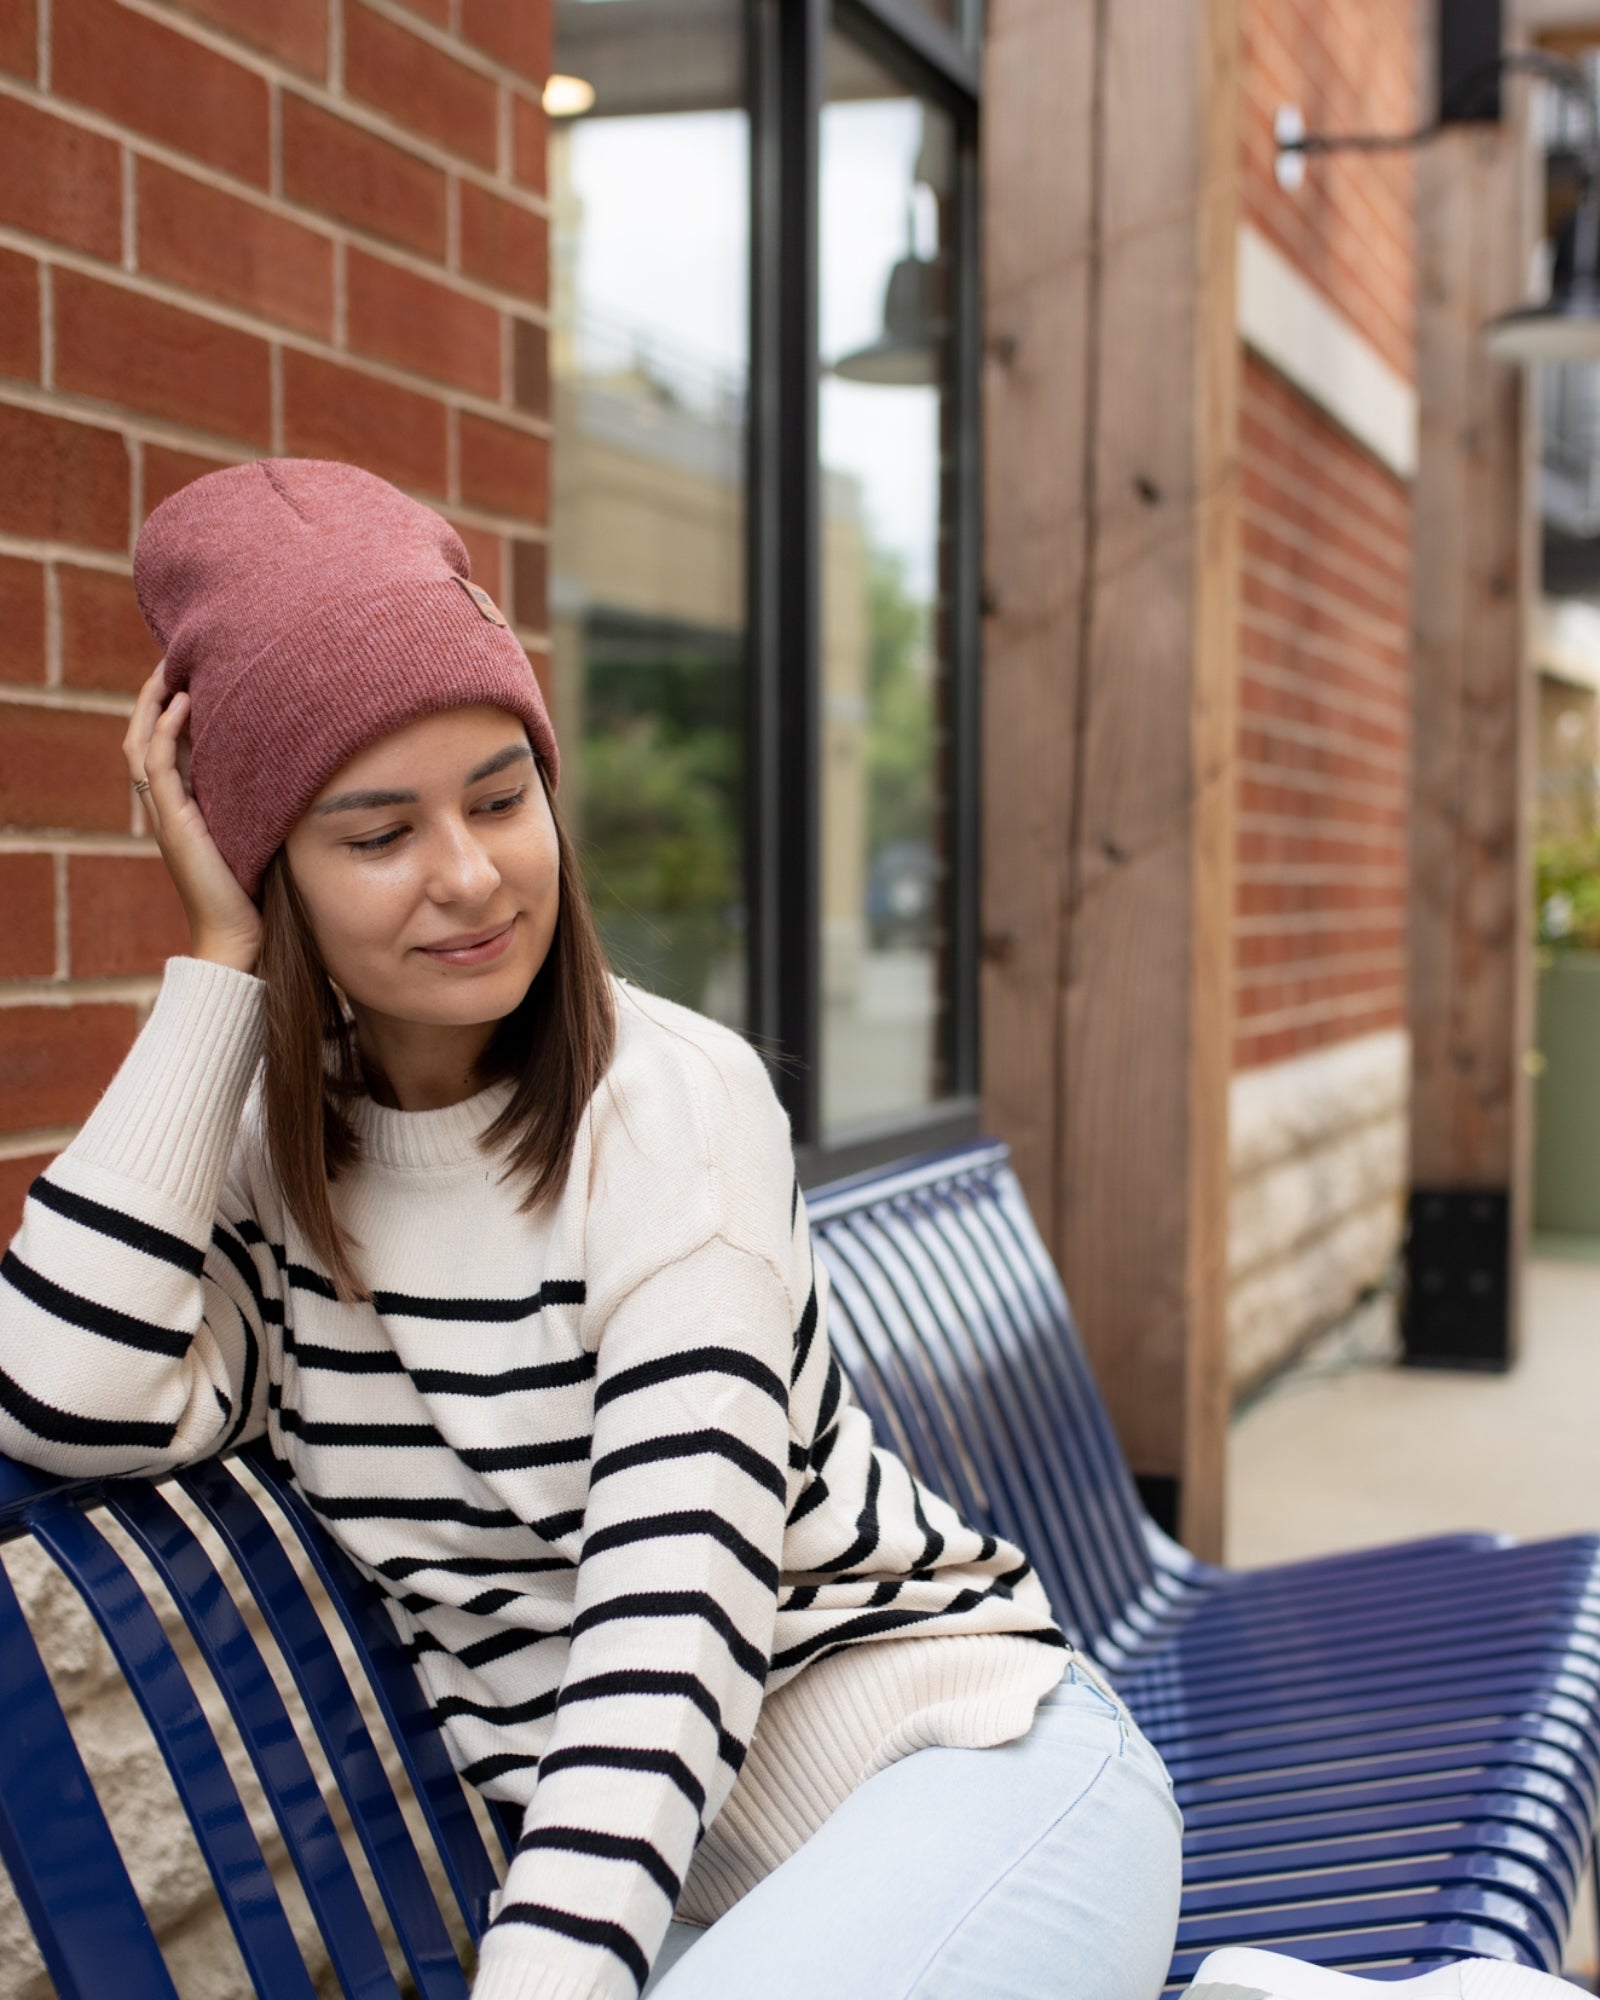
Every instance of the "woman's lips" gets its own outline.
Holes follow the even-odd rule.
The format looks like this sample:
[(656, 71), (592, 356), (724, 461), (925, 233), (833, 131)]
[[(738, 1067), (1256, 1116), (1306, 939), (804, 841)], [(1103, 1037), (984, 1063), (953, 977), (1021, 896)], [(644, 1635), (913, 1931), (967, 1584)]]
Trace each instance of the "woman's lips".
[(514, 917), (498, 930), (459, 942), (444, 945), (417, 947), (421, 952), (441, 963), (456, 965), (474, 965), (484, 963), (499, 957), (509, 946), (516, 921)]

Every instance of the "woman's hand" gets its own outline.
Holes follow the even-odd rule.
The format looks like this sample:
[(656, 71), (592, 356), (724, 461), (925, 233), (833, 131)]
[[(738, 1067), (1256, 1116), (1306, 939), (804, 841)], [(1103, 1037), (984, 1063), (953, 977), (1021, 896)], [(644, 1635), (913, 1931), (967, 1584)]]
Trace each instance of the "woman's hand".
[(261, 918), (214, 842), (188, 781), (189, 748), (186, 733), (190, 704), (186, 691), (166, 699), (163, 668), (159, 665), (139, 693), (123, 746), (132, 781), (138, 786), (149, 784), (140, 794), (163, 857), (189, 920), (193, 956), (253, 973), (260, 952)]

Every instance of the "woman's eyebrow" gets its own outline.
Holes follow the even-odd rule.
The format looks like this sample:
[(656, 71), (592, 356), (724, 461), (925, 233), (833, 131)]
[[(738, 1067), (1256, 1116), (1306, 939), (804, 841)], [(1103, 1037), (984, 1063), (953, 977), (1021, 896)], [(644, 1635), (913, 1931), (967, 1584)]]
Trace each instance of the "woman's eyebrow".
[[(318, 816), (352, 810), (363, 810), (418, 803), (418, 796), (413, 790), (369, 789), (338, 794), (314, 806), (311, 810)], [(475, 768), (464, 781), (469, 785), (495, 774), (521, 759), (533, 756), (526, 742), (508, 746)]]
[(470, 785), (496, 773), (523, 758), (531, 759), (532, 753), (527, 741), (510, 745), (481, 764), (470, 773), (466, 781)]

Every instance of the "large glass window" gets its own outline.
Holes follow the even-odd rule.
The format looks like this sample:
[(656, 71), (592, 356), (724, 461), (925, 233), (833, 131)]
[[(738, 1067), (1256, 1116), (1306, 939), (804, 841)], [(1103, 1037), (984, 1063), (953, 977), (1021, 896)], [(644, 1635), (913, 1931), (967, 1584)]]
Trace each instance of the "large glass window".
[(563, 797), (614, 963), (643, 983), (745, 1030), (769, 1056), (809, 1175), (938, 1142), (975, 1122), (976, 420), (973, 0), (613, 0), (558, 0), (550, 150), (554, 487), (550, 553), (553, 692), (564, 753)]
[(615, 964), (646, 986), (735, 1025), (744, 1025), (745, 425), (749, 311), (748, 121), (742, 105), (743, 43), (740, 0), (695, 0), (696, 34), (673, 33), (672, 5), (570, 0), (558, 10), (557, 69), (595, 92), (584, 113), (552, 120), (548, 170), (552, 215), (552, 379), (556, 436), (551, 542), (552, 679), (563, 743), (576, 742), (562, 801), (582, 850), (600, 927)]
[(941, 1015), (947, 1005), (948, 866), (944, 755), (949, 536), (942, 516), (955, 487), (944, 476), (952, 402), (951, 271), (947, 253), (955, 153), (952, 121), (837, 34), (831, 38), (821, 137), (820, 259), (822, 528), (822, 1108), (824, 1133), (838, 1133), (935, 1102), (946, 1092)]

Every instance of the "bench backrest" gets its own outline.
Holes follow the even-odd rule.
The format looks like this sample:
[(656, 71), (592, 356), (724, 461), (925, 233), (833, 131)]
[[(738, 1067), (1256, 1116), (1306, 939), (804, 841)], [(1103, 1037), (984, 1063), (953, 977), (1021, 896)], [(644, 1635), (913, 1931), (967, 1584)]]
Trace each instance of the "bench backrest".
[(1112, 1662), (1126, 1653), (1141, 1611), (1157, 1596), (1159, 1538), (1145, 1513), (1085, 1357), (1063, 1292), (1003, 1146), (989, 1141), (807, 1195), (813, 1235), (833, 1285), (830, 1330), (840, 1360), (875, 1424), (923, 1477), (970, 1521), (1018, 1542), (1031, 1559), (1069, 1636)]

